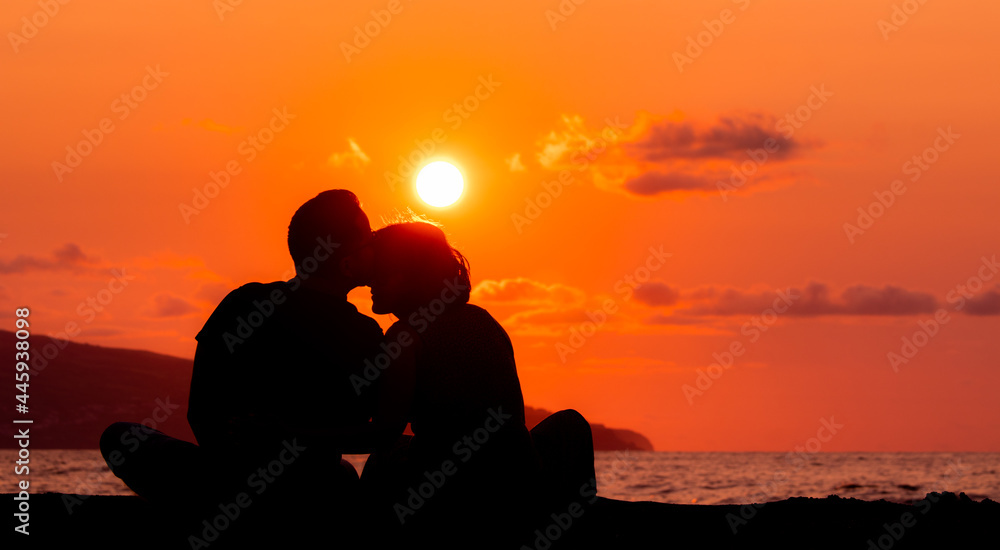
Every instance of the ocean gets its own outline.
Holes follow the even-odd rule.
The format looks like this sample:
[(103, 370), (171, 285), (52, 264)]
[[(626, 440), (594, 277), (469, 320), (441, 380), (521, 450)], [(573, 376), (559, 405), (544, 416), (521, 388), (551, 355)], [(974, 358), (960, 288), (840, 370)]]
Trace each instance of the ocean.
[[(1000, 453), (823, 453), (801, 454), (756, 452), (752, 453), (700, 453), (611, 451), (596, 453), (595, 464), (599, 496), (623, 500), (689, 504), (724, 504), (774, 501), (798, 496), (823, 497), (833, 494), (865, 500), (884, 500), (907, 503), (922, 499), (927, 492), (964, 492), (975, 501), (987, 498), (1000, 501)], [(109, 471), (97, 450), (31, 450), (29, 479), (31, 493), (55, 492), (100, 495), (131, 495), (131, 491)], [(0, 453), (0, 462), (9, 465), (0, 469), (0, 493), (15, 493), (18, 477), (14, 475), (15, 450), (3, 449)], [(345, 457), (361, 470), (368, 455), (350, 455)]]

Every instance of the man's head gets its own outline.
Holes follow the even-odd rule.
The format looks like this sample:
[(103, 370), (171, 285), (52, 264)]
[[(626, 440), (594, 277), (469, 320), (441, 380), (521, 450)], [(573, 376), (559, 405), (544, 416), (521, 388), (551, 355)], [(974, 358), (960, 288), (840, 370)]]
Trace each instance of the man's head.
[[(303, 278), (314, 275), (326, 279), (334, 280), (352, 278), (345, 270), (357, 250), (371, 238), (371, 229), (368, 218), (362, 210), (358, 198), (348, 190), (335, 189), (322, 192), (302, 205), (294, 214), (288, 227), (288, 247), (298, 275)], [(353, 281), (356, 287), (362, 281)]]

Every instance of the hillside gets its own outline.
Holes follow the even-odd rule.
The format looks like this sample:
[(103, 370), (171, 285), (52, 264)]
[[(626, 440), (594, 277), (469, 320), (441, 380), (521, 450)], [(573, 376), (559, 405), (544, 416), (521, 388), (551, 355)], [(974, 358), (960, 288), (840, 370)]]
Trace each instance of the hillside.
[[(113, 348), (69, 342), (47, 364), (31, 362), (32, 366), (44, 367), (31, 375), (28, 402), (29, 414), (21, 415), (11, 411), (16, 402), (13, 395), (5, 396), (1, 409), (6, 419), (16, 416), (35, 420), (30, 431), (32, 448), (97, 448), (101, 433), (112, 422), (123, 420), (141, 422), (149, 418), (149, 425), (178, 438), (195, 441), (186, 420), (187, 403), (192, 365), (191, 360), (144, 351)], [(51, 338), (33, 335), (30, 341), (33, 358), (44, 351), (49, 344), (56, 345)], [(0, 331), (0, 347), (13, 350), (15, 337), (10, 331)], [(0, 448), (11, 448), (15, 440), (5, 436), (0, 444)], [(5, 435), (11, 435), (11, 422), (4, 422)]]

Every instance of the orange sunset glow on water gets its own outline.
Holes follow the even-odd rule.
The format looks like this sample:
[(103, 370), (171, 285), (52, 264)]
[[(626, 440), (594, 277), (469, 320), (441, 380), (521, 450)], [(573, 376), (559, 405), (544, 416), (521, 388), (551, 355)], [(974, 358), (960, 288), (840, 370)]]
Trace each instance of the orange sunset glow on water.
[[(299, 205), (326, 189), (349, 189), (357, 195), (374, 229), (410, 214), (436, 221), (471, 264), (472, 303), (487, 309), (511, 336), (525, 404), (548, 410), (577, 409), (592, 422), (640, 431), (658, 451), (787, 451), (819, 437), (823, 451), (1000, 451), (1000, 247), (997, 142), (1000, 40), (993, 31), (1000, 9), (996, 2), (802, 1), (785, 0), (464, 2), (385, 0), (358, 2), (161, 1), (45, 2), (16, 0), (1, 5), (4, 129), (0, 141), (3, 181), (0, 226), (0, 329), (15, 331), (15, 309), (30, 307), (33, 334), (193, 358), (197, 334), (222, 298), (245, 282), (289, 279), (294, 273), (286, 242), (289, 219)], [(396, 318), (372, 313), (370, 289), (359, 286), (348, 299), (386, 330)]]

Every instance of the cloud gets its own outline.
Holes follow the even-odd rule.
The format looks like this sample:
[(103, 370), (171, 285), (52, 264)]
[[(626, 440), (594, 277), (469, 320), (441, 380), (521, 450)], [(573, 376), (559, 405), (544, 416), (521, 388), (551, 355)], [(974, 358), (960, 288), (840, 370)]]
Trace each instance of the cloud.
[(180, 317), (200, 313), (200, 309), (185, 299), (177, 296), (165, 293), (161, 293), (152, 297), (152, 307), (147, 313), (148, 316), (156, 318), (169, 318)]
[[(932, 294), (889, 284), (881, 286), (858, 284), (836, 289), (825, 283), (817, 282), (779, 288), (699, 286), (685, 289), (654, 280), (635, 288), (632, 302), (612, 299), (619, 309), (606, 317), (600, 329), (618, 332), (644, 332), (660, 326), (670, 331), (701, 334), (720, 333), (719, 318), (760, 316), (771, 310), (783, 317), (800, 318), (839, 316), (852, 317), (903, 317), (934, 314), (943, 306)], [(590, 295), (580, 289), (558, 284), (548, 284), (525, 278), (483, 281), (472, 292), (473, 301), (491, 304), (491, 309), (501, 309), (507, 315), (502, 324), (517, 334), (545, 337), (563, 337), (571, 327), (594, 322), (594, 316), (609, 297), (601, 294)], [(1000, 286), (966, 302), (965, 314), (973, 315), (1000, 315)]]
[[(680, 324), (685, 317), (715, 316), (758, 315), (771, 308), (788, 308), (782, 315), (795, 316), (818, 316), (837, 315), (860, 316), (904, 316), (934, 313), (940, 307), (937, 300), (930, 294), (889, 285), (880, 288), (866, 285), (855, 285), (842, 290), (836, 297), (827, 284), (812, 282), (804, 288), (787, 287), (783, 289), (756, 291), (750, 291), (732, 288), (701, 287), (684, 291), (674, 291), (661, 282), (652, 282), (637, 289), (636, 299), (650, 306), (678, 304), (672, 315), (664, 315), (647, 319), (647, 323), (658, 324)], [(675, 302), (663, 303), (672, 296), (671, 292), (677, 292)], [(650, 287), (645, 297), (639, 293), (644, 287)]]
[[(743, 315), (758, 315), (763, 311), (772, 307), (774, 302), (778, 297), (774, 291), (749, 292), (733, 288), (718, 289), (714, 287), (701, 287), (687, 293), (683, 302), (688, 305), (679, 309), (679, 313), (690, 316), (720, 316)], [(802, 292), (792, 289), (792, 296), (800, 296)]]
[(667, 315), (658, 313), (644, 319), (645, 324), (655, 325), (676, 326), (686, 326), (704, 323), (704, 320), (697, 318), (674, 315)]
[(559, 284), (546, 284), (525, 278), (514, 278), (516, 279), (485, 280), (476, 285), (472, 292), (472, 299), (479, 302), (490, 303), (504, 303), (513, 305), (532, 306), (559, 306), (577, 304), (581, 303), (583, 299), (583, 292), (571, 287)]
[(686, 120), (683, 113), (677, 112), (665, 116), (639, 112), (631, 124), (623, 124), (615, 118), (607, 118), (601, 130), (588, 127), (580, 116), (563, 115), (559, 128), (550, 132), (538, 141), (537, 158), (542, 167), (549, 170), (571, 170), (604, 190), (621, 192), (634, 197), (686, 196), (721, 193), (724, 198), (731, 192), (749, 192), (792, 184), (804, 178), (787, 167), (817, 144), (794, 139), (781, 130), (780, 122), (775, 116), (763, 113), (748, 113), (724, 116), (712, 121)]
[(1000, 315), (1000, 293), (996, 290), (990, 290), (986, 292), (969, 299), (966, 303), (964, 310), (968, 315), (981, 316)]
[(200, 300), (214, 304), (220, 303), (230, 291), (234, 290), (230, 285), (216, 281), (203, 283), (195, 294), (194, 297)]
[(98, 260), (84, 254), (77, 244), (68, 243), (62, 247), (54, 251), (50, 257), (43, 257), (21, 254), (16, 256), (13, 260), (7, 261), (0, 260), (0, 273), (7, 274), (17, 274), (32, 271), (80, 270), (89, 267)]
[(332, 153), (328, 159), (328, 164), (339, 167), (349, 163), (356, 168), (359, 168), (370, 163), (370, 159), (367, 155), (353, 139), (348, 138), (349, 150), (344, 152), (338, 152)]
[(520, 153), (516, 153), (512, 156), (504, 160), (508, 167), (511, 172), (516, 172), (525, 171), (525, 167), (520, 159)]
[(629, 127), (616, 120), (609, 119), (602, 130), (596, 131), (589, 129), (580, 115), (563, 115), (561, 119), (562, 123), (559, 129), (552, 131), (537, 142), (540, 150), (536, 155), (539, 162), (543, 167), (554, 170), (571, 168), (577, 170), (595, 157), (608, 152), (622, 139), (623, 127)]
[[(880, 289), (862, 285), (857, 285), (845, 289), (841, 295), (842, 304), (829, 304), (829, 313), (834, 314), (840, 313), (858, 315), (911, 315), (927, 313), (934, 313), (939, 307), (936, 299), (931, 294), (911, 291), (893, 286), (887, 285)], [(818, 314), (825, 314), (822, 308)]]
[(698, 126), (690, 122), (683, 122), (667, 119), (658, 120), (650, 124), (644, 135), (635, 142), (623, 144), (632, 156), (643, 160), (657, 162), (674, 159), (724, 159), (742, 161), (747, 158), (747, 150), (762, 148), (769, 143), (774, 152), (769, 155), (769, 160), (783, 160), (797, 150), (800, 144), (784, 136), (777, 130), (778, 120), (755, 112), (747, 115), (723, 117), (713, 124)]
[(635, 290), (634, 297), (640, 302), (652, 306), (663, 306), (672, 305), (676, 303), (680, 295), (679, 291), (659, 281), (653, 281), (640, 286)]
[(713, 192), (717, 191), (716, 181), (704, 175), (677, 173), (646, 172), (635, 178), (626, 180), (623, 186), (625, 190), (636, 195), (645, 196), (652, 196), (667, 192), (678, 191), (706, 191)]
[(487, 305), (492, 309), (507, 316), (502, 323), (508, 329), (523, 335), (557, 336), (561, 333), (555, 327), (583, 322), (587, 320), (586, 312), (583, 307), (586, 296), (582, 290), (562, 284), (547, 284), (527, 278), (517, 278), (497, 280), (484, 280), (474, 287), (470, 301)]

